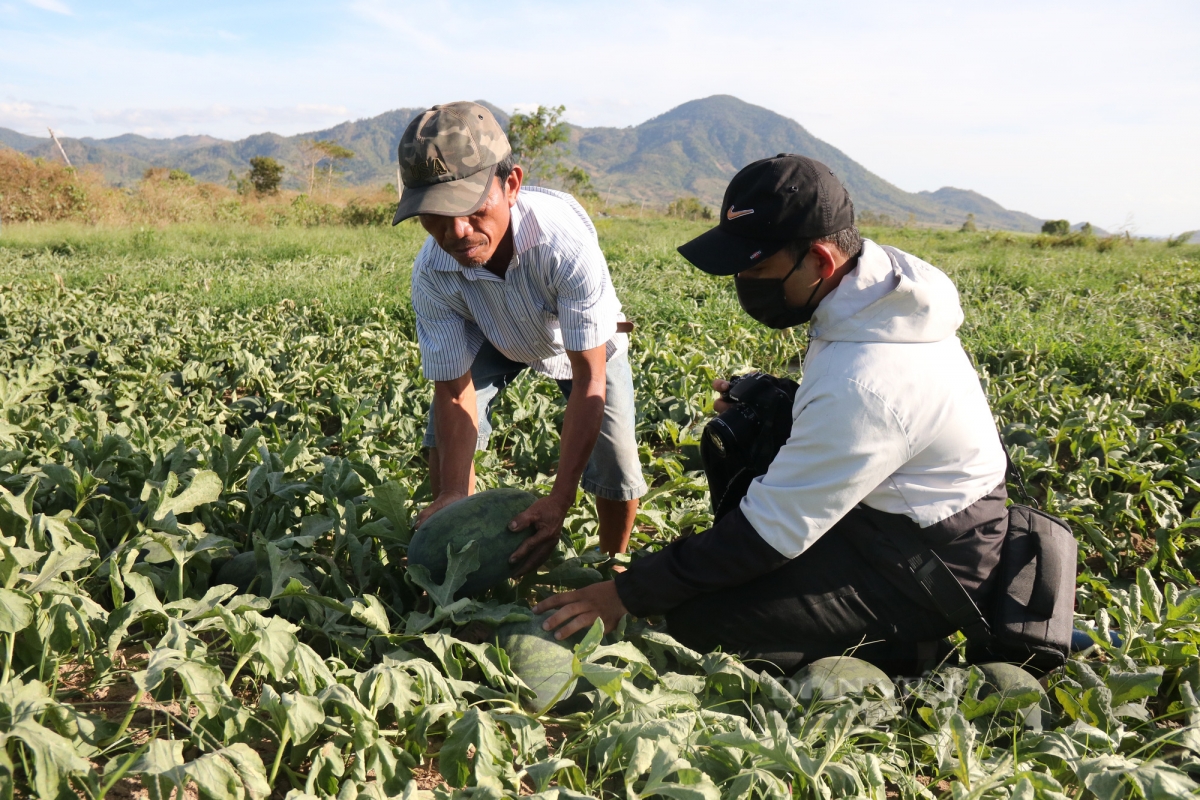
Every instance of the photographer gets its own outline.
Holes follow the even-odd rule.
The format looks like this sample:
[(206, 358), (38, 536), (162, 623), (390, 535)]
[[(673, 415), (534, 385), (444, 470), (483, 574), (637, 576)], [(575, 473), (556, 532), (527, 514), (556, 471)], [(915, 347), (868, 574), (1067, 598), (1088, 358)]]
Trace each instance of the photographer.
[[(911, 255), (863, 240), (854, 226), (853, 206), (846, 191), (827, 167), (806, 157), (783, 155), (749, 164), (735, 176), (726, 191), (718, 227), (679, 248), (686, 259), (709, 274), (733, 276), (742, 309), (762, 324), (779, 330), (811, 321), (811, 337), (785, 443), (737, 504), (710, 529), (636, 560), (615, 580), (547, 598), (537, 610), (558, 609), (545, 626), (563, 637), (601, 617), (610, 628), (626, 613), (666, 616), (670, 634), (701, 652), (718, 648), (769, 661), (782, 670), (847, 650), (876, 663), (903, 664), (958, 627), (936, 611), (904, 566), (907, 542), (918, 541), (933, 551), (977, 604), (987, 595), (1006, 531), (1005, 456), (980, 382), (955, 333), (964, 319), (955, 287), (943, 272)], [(717, 380), (713, 388), (725, 393), (729, 383)], [(715, 409), (726, 412), (730, 401), (721, 399)]]

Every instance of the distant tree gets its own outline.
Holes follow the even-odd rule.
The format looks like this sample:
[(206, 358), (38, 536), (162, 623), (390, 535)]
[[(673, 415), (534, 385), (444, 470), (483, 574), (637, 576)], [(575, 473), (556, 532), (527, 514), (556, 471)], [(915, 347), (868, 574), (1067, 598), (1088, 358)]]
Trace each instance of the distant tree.
[(322, 155), (323, 159), (328, 161), (327, 183), (326, 192), (331, 189), (334, 175), (335, 163), (353, 158), (354, 152), (331, 140), (319, 140), (314, 142), (314, 146)]
[(312, 195), (314, 190), (315, 182), (315, 171), (318, 164), (324, 157), (324, 153), (314, 140), (304, 139), (298, 145), (301, 169), (307, 177), (307, 194)]
[(248, 179), (256, 192), (263, 195), (278, 193), (285, 167), (271, 157), (260, 156), (249, 159), (251, 168), (248, 175)]
[(532, 114), (514, 113), (510, 118), (507, 135), (514, 154), (514, 160), (522, 166), (529, 181), (535, 185), (558, 174), (561, 159), (565, 152), (564, 144), (569, 140), (569, 130), (567, 124), (560, 120), (566, 106), (548, 108), (540, 105)]
[(966, 219), (960, 229), (961, 232), (976, 232), (978, 229), (975, 220), (975, 215), (972, 213), (968, 213)]
[(569, 139), (569, 127), (561, 118), (566, 106), (548, 107), (540, 106), (531, 114), (515, 112), (510, 118), (507, 134), (516, 162), (522, 166), (526, 174), (526, 180), (533, 185), (556, 183), (570, 193), (580, 197), (598, 200), (600, 195), (593, 185), (589, 174), (580, 166), (568, 167), (560, 162), (568, 152), (565, 146)]
[(1065, 236), (1069, 234), (1070, 230), (1070, 225), (1069, 220), (1061, 219), (1059, 220), (1047, 220), (1043, 223), (1042, 230), (1043, 234), (1058, 236)]
[(1080, 232), (1084, 237), (1089, 237), (1094, 235), (1094, 230), (1093, 225), (1089, 222), (1083, 222), (1080, 228)]
[(711, 220), (713, 216), (712, 210), (697, 198), (692, 196), (678, 198), (668, 204), (666, 214), (670, 216), (691, 220)]

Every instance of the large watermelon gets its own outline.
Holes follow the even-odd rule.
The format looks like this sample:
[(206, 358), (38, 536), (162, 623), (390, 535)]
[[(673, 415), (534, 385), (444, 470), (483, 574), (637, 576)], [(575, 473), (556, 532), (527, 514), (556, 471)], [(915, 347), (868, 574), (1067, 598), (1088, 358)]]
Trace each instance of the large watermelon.
[(802, 668), (792, 679), (792, 692), (799, 699), (808, 701), (815, 696), (825, 700), (840, 698), (849, 695), (864, 695), (880, 699), (893, 699), (896, 694), (895, 686), (885, 673), (877, 667), (863, 660), (846, 656), (821, 658)]
[(530, 712), (539, 712), (567, 685), (560, 698), (565, 699), (573, 692), (576, 681), (572, 677), (573, 648), (587, 634), (585, 629), (562, 641), (555, 640), (554, 633), (542, 630), (542, 624), (557, 611), (551, 610), (527, 620), (505, 624), (495, 631), (496, 641), (508, 655), (513, 672), (535, 692), (535, 698), (522, 698), (523, 703)]
[[(213, 585), (228, 584), (236, 586), (241, 594), (249, 592), (254, 579), (259, 573), (255, 551), (251, 550), (236, 555), (219, 566), (214, 577)], [(259, 585), (254, 588), (260, 594), (268, 594), (269, 585), (263, 586), (261, 580)]]
[(995, 713), (1017, 713), (1025, 727), (1040, 730), (1042, 726), (1042, 710), (1049, 711), (1049, 703), (1043, 687), (1033, 675), (1016, 665), (1000, 662), (977, 665), (986, 678), (986, 684), (980, 692), (980, 700), (999, 692), (1000, 698)]
[(478, 493), (443, 508), (432, 515), (420, 526), (409, 544), (408, 563), (426, 566), (434, 582), (441, 584), (444, 580), (447, 567), (447, 544), (457, 553), (469, 542), (476, 541), (480, 565), (456, 594), (461, 597), (484, 591), (512, 577), (514, 572), (507, 560), (534, 530), (532, 526), (520, 531), (510, 531), (507, 526), (515, 516), (528, 508), (538, 497), (528, 492), (511, 488), (497, 488)]

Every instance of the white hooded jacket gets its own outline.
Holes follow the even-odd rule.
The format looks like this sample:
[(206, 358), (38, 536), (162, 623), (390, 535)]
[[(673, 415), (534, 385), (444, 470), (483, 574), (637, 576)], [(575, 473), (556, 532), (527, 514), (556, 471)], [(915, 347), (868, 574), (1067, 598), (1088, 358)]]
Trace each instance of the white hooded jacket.
[(955, 286), (943, 272), (916, 257), (867, 241), (855, 267), (820, 303), (811, 321), (811, 340), (794, 406), (791, 436), (763, 476), (755, 480), (741, 504), (743, 515), (763, 539), (787, 559), (799, 555), (859, 503), (884, 512), (904, 515), (926, 528), (972, 505), (1004, 480), (1006, 461), (980, 381), (956, 334), (964, 318)]

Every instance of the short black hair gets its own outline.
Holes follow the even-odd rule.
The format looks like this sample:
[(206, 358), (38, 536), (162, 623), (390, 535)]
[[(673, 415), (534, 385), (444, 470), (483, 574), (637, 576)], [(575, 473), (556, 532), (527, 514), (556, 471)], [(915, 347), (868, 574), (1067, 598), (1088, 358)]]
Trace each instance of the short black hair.
[(815, 239), (807, 238), (798, 238), (788, 243), (785, 248), (795, 261), (804, 257), (815, 243), (819, 242), (832, 244), (836, 246), (846, 255), (848, 259), (852, 259), (859, 255), (863, 247), (863, 239), (856, 226), (853, 225), (831, 235)]
[(512, 172), (516, 164), (512, 151), (496, 164), (495, 177), (503, 184)]

